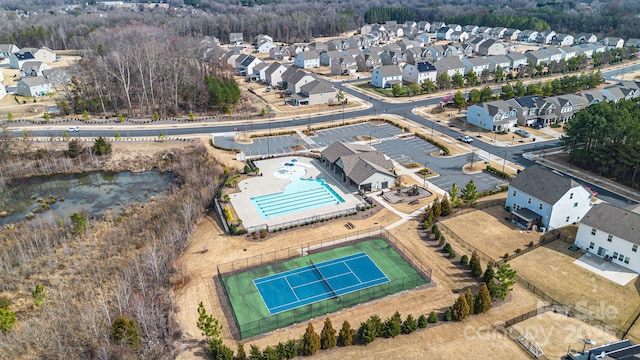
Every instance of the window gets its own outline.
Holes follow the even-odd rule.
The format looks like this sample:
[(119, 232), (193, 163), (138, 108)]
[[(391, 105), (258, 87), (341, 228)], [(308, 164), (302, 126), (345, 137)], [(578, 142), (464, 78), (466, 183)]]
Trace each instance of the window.
[(596, 233), (596, 229), (594, 228), (592, 228), (591, 235), (595, 235)]
[(622, 262), (624, 259), (625, 258), (623, 254), (620, 254), (618, 258), (618, 260)]
[(531, 204), (531, 198), (528, 198), (528, 204)]
[(630, 258), (629, 257), (625, 257), (624, 263), (627, 264), (629, 264)]
[(633, 253), (634, 252), (637, 252), (638, 247), (639, 246), (634, 244), (632, 248)]
[(515, 189), (513, 192), (513, 196), (515, 197), (517, 193)]
[(567, 216), (565, 222), (569, 222), (570, 218), (571, 217)]
[(618, 257), (618, 253), (616, 252), (614, 252), (612, 257), (613, 259), (617, 259)]
[(612, 235), (608, 235), (607, 241), (610, 242), (612, 242), (613, 236)]
[(539, 209), (542, 210), (543, 206), (543, 205), (541, 202), (539, 205)]
[(590, 242), (589, 249), (594, 249), (595, 244), (593, 243), (595, 242)]
[(573, 195), (575, 194), (571, 193), (570, 194), (570, 199), (573, 199)]
[(575, 202), (573, 205), (573, 207), (577, 207), (578, 206), (578, 202)]

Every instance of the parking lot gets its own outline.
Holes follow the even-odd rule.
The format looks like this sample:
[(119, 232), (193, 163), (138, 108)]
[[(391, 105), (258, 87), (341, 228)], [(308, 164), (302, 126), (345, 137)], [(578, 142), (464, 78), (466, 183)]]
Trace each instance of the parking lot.
[(450, 190), (453, 183), (462, 189), (469, 180), (473, 179), (479, 192), (494, 189), (500, 185), (505, 184), (505, 181), (486, 173), (466, 174), (461, 170), (463, 166), (471, 162), (473, 146), (469, 145), (470, 153), (449, 157), (431, 156), (430, 154), (439, 151), (437, 147), (421, 139), (415, 137), (406, 139), (398, 138), (402, 131), (394, 126), (385, 123), (381, 124), (367, 122), (317, 131), (315, 135), (308, 139), (309, 143), (295, 135), (287, 135), (253, 138), (253, 144), (241, 144), (234, 141), (233, 133), (222, 134), (215, 137), (215, 144), (227, 148), (241, 149), (247, 156), (264, 156), (291, 153), (296, 145), (303, 147), (307, 150), (322, 149), (336, 141), (352, 142), (365, 140), (372, 136), (372, 147), (383, 152), (389, 157), (400, 164), (404, 165), (414, 162), (431, 169), (439, 175), (428, 180), (443, 190)]

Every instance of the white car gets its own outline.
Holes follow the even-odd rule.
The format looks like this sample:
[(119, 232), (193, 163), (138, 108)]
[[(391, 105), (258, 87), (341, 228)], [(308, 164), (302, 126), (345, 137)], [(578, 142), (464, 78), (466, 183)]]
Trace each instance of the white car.
[(527, 138), (531, 136), (532, 135), (528, 132), (524, 130), (520, 129), (516, 129), (515, 132), (517, 134), (525, 138)]
[(65, 130), (68, 132), (79, 132), (79, 126), (72, 126), (74, 127), (70, 127)]
[(457, 138), (461, 141), (465, 143), (469, 143), (473, 142), (473, 138), (467, 135), (461, 135)]

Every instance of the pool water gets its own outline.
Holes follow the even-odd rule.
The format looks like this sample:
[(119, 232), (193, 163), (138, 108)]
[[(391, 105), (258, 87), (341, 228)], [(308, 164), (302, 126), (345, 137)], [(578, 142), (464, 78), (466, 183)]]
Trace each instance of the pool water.
[(343, 203), (344, 199), (337, 194), (323, 179), (299, 179), (293, 181), (286, 185), (283, 192), (276, 193), (252, 198), (250, 199), (261, 216), (265, 219), (310, 209)]

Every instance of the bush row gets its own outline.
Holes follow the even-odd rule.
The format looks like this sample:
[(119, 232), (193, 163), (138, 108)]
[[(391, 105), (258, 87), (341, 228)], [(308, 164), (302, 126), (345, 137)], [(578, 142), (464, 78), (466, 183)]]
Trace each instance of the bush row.
[(505, 172), (491, 166), (492, 165), (487, 165), (486, 170), (489, 173), (495, 175), (499, 177), (510, 181), (511, 179), (512, 181), (512, 176), (509, 174)]

